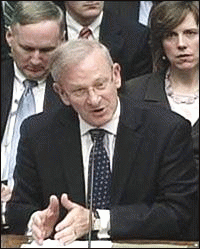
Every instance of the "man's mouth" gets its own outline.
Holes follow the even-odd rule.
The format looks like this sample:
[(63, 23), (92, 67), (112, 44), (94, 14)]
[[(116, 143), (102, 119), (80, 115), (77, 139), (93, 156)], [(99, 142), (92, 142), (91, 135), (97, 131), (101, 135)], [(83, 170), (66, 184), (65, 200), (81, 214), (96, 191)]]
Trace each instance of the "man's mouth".
[(93, 110), (93, 112), (98, 113), (103, 111), (104, 109), (105, 108), (101, 108)]
[(36, 72), (34, 73), (39, 72), (40, 72), (44, 70), (44, 68), (42, 67), (26, 67), (27, 70), (32, 72)]

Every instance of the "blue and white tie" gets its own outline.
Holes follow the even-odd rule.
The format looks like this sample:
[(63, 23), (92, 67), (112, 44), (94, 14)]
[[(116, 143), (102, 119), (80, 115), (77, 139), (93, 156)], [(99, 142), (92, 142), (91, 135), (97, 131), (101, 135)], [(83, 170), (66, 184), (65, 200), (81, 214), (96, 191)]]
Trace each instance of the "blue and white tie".
[(111, 201), (111, 184), (112, 180), (110, 168), (110, 161), (105, 148), (104, 145), (103, 141), (105, 133), (105, 130), (101, 129), (94, 129), (89, 131), (91, 135), (92, 140), (94, 144), (91, 151), (89, 161), (88, 183), (88, 202), (90, 206), (90, 191), (91, 181), (92, 171), (91, 173), (92, 168), (92, 164), (94, 164), (93, 190), (92, 207), (94, 210), (99, 209), (110, 209)]
[(16, 115), (15, 125), (14, 127), (11, 145), (11, 149), (9, 167), (8, 180), (8, 184), (9, 186), (13, 186), (13, 174), (16, 162), (17, 149), (20, 135), (20, 127), (23, 120), (29, 116), (35, 114), (36, 112), (36, 108), (35, 101), (33, 93), (32, 88), (38, 85), (37, 81), (29, 80), (25, 80), (23, 83), (25, 87), (25, 89), (19, 101), (18, 107)]

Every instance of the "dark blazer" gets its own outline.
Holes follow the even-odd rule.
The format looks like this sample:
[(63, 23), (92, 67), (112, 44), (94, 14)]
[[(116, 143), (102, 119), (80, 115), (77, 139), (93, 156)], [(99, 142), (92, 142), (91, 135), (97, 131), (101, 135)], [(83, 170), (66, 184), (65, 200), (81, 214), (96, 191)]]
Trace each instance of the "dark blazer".
[[(191, 127), (189, 123), (181, 117), (159, 106), (153, 111), (144, 108), (142, 109), (136, 107), (129, 100), (121, 99), (121, 113), (118, 128), (113, 162), (112, 181), (111, 238), (136, 238), (183, 239), (181, 235), (188, 225), (191, 219), (189, 210), (193, 204), (191, 200), (196, 192), (197, 186), (195, 175), (196, 168), (192, 153)], [(49, 202), (49, 196), (53, 194), (59, 196), (64, 192), (68, 194), (71, 200), (85, 206), (85, 192), (83, 166), (79, 123), (77, 115), (71, 108), (62, 108), (54, 115), (47, 113), (39, 114), (31, 117), (24, 121), (21, 127), (21, 137), (18, 149), (17, 163), (14, 174), (15, 184), (12, 198), (7, 207), (7, 219), (13, 233), (24, 233), (31, 214), (36, 210), (46, 208)]]
[[(7, 60), (3, 61), (1, 64), (1, 140), (2, 140), (4, 133), (6, 125), (6, 124), (10, 110), (12, 101), (13, 88), (14, 76), (14, 67), (12, 58)], [(54, 91), (52, 87), (53, 80), (51, 76), (50, 75), (47, 79), (45, 94), (44, 103), (44, 111), (58, 108), (62, 106), (64, 106), (63, 105), (59, 97)]]
[[(108, 10), (114, 13), (127, 19), (132, 22), (139, 22), (139, 18), (140, 4), (141, 1), (105, 1), (104, 4), (104, 9)], [(152, 1), (154, 6), (163, 1)]]
[(104, 9), (106, 10), (110, 10), (108, 11), (113, 12), (119, 16), (127, 19), (131, 22), (138, 22), (139, 13), (140, 1), (104, 1)]
[(2, 2), (1, 5), (1, 61), (5, 60), (9, 58), (9, 51), (10, 51), (7, 43), (5, 37), (6, 31), (4, 23), (4, 18), (2, 6)]
[[(132, 17), (134, 21), (139, 21), (139, 17), (140, 5), (140, 1), (131, 1), (132, 13)], [(161, 2), (163, 1), (152, 1), (153, 3), (153, 7), (160, 3)], [(122, 3), (123, 5), (123, 2)]]
[[(111, 12), (105, 10), (100, 28), (100, 42), (107, 46), (109, 50), (114, 61), (119, 63), (122, 68), (122, 77), (123, 81), (136, 77), (143, 74), (152, 72), (152, 63), (151, 50), (149, 44), (149, 29), (141, 24), (136, 22), (132, 23), (127, 20), (120, 17)], [(68, 40), (68, 35), (66, 31), (66, 40)]]
[[(165, 72), (162, 72), (158, 73), (154, 73), (142, 76), (135, 79), (129, 80), (131, 81), (126, 82), (123, 93), (127, 96), (131, 96), (132, 97), (136, 100), (141, 100), (145, 102), (146, 103), (150, 103), (163, 106), (167, 108), (167, 109), (171, 109), (170, 105), (167, 98), (165, 90)], [(194, 155), (197, 165), (199, 165), (199, 118), (196, 123), (192, 126), (192, 134), (194, 151)]]
[[(145, 103), (164, 106), (168, 109), (171, 109), (170, 105), (167, 98), (165, 90), (165, 72), (161, 72), (159, 73), (155, 73), (142, 76), (135, 79), (129, 80), (131, 81), (126, 82), (123, 93), (126, 96), (130, 96), (136, 100), (141, 101), (141, 100)], [(199, 172), (199, 118), (196, 123), (192, 127), (192, 131), (191, 131), (193, 142), (193, 147), (195, 162), (196, 160), (197, 169)], [(199, 240), (199, 194), (196, 198), (197, 202), (193, 211), (194, 215), (194, 221), (195, 228), (191, 228), (191, 234), (187, 236), (193, 240)]]

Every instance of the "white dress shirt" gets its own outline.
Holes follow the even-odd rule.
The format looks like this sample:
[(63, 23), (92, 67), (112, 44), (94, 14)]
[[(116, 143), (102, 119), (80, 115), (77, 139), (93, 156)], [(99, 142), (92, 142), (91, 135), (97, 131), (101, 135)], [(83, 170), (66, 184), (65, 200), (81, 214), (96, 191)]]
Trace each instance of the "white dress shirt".
[[(11, 106), (4, 134), (1, 145), (1, 180), (7, 180), (8, 178), (8, 173), (9, 169), (8, 168), (10, 156), (11, 147), (11, 143), (12, 139), (17, 110), (19, 101), (23, 93), (25, 88), (22, 82), (26, 79), (24, 75), (20, 72), (15, 63), (14, 64), (14, 70), (15, 74), (13, 88), (13, 94)], [(35, 98), (36, 106), (36, 113), (42, 112), (43, 111), (43, 107), (45, 88), (46, 84), (45, 80), (41, 80), (43, 81), (38, 81), (38, 86), (34, 87), (33, 89), (33, 93)]]
[(151, 1), (140, 1), (139, 14), (139, 22), (144, 25), (147, 26), (148, 26), (148, 22), (149, 16), (150, 11), (153, 5), (153, 2)]
[[(80, 125), (81, 137), (82, 147), (82, 151), (84, 168), (84, 172), (86, 201), (87, 201), (88, 179), (89, 158), (91, 149), (92, 149), (93, 144), (90, 133), (89, 132), (90, 129), (94, 129), (97, 127), (94, 127), (85, 122), (79, 115)], [(110, 161), (111, 173), (112, 171), (113, 157), (118, 126), (120, 113), (120, 102), (118, 98), (118, 103), (117, 108), (113, 116), (112, 120), (107, 123), (103, 126), (98, 128), (101, 128), (107, 131), (109, 133), (106, 133), (104, 139), (104, 143), (107, 153), (109, 157)], [(99, 232), (97, 235), (99, 239), (104, 238), (108, 238), (110, 237), (107, 232), (110, 230), (110, 211), (108, 210), (99, 210), (100, 209), (97, 210), (100, 216), (100, 223), (101, 221), (100, 227), (101, 227)]]
[[(79, 34), (83, 27), (82, 25), (75, 20), (73, 18), (66, 10), (66, 20), (67, 26), (68, 40), (71, 40), (78, 39)], [(92, 39), (99, 40), (100, 26), (100, 25), (102, 21), (103, 15), (103, 10), (101, 13), (95, 20), (92, 24), (87, 27), (92, 31), (92, 35), (90, 35), (88, 39)]]

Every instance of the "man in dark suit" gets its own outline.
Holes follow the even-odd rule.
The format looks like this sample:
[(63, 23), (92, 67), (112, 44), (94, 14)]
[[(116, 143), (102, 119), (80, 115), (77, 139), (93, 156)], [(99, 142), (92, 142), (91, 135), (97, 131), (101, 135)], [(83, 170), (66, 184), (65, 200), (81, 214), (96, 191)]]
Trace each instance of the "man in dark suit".
[[(182, 234), (191, 221), (189, 209), (193, 208), (192, 199), (197, 190), (196, 169), (192, 151), (191, 129), (189, 123), (181, 117), (159, 106), (152, 110), (148, 108), (137, 108), (132, 100), (119, 98), (117, 91), (121, 87), (120, 65), (113, 62), (107, 49), (100, 42), (78, 39), (62, 45), (55, 51), (52, 67), (52, 75), (55, 81), (54, 88), (59, 94), (63, 102), (72, 107), (64, 108), (53, 114), (45, 113), (30, 117), (22, 125), (17, 160), (14, 176), (15, 184), (11, 200), (8, 204), (7, 219), (13, 233), (26, 233), (27, 225), (33, 236), (40, 244), (51, 235), (62, 243), (69, 243), (87, 234), (90, 228), (88, 202), (91, 203), (87, 186), (91, 185), (88, 175), (90, 162), (89, 158), (92, 145), (97, 149), (92, 155), (94, 162), (94, 194), (103, 194), (99, 202), (94, 199), (94, 205), (104, 205), (104, 199), (111, 201), (109, 207), (94, 209), (92, 215), (92, 230), (98, 230), (98, 238), (110, 238), (183, 239)], [(112, 175), (109, 181), (111, 186), (110, 190), (95, 192), (99, 183), (97, 174), (98, 168), (106, 161), (109, 165), (109, 169), (102, 169), (100, 174)], [(101, 160), (96, 168), (96, 155), (101, 156), (98, 146), (99, 141), (93, 142), (93, 132), (105, 134), (102, 147), (106, 160)], [(101, 177), (102, 182), (108, 178)]]
[[(37, 86), (33, 89), (33, 93), (36, 105), (36, 113), (49, 109), (56, 108), (63, 105), (62, 104), (59, 97), (52, 89), (53, 80), (49, 73), (50, 58), (53, 50), (64, 41), (64, 19), (62, 10), (50, 1), (39, 1), (35, 2), (19, 1), (16, 5), (12, 22), (10, 27), (6, 33), (6, 39), (11, 50), (11, 57), (8, 59), (2, 62), (1, 69), (1, 181), (5, 182), (9, 181), (8, 186), (12, 191), (12, 172), (8, 173), (9, 171), (11, 155), (11, 149), (13, 138), (13, 133), (16, 115), (21, 97), (25, 88), (23, 84), (25, 79), (37, 81)], [(3, 190), (7, 190), (5, 185)], [(14, 167), (15, 162), (11, 165)]]
[[(131, 2), (132, 12), (132, 20), (136, 21), (146, 26), (150, 25), (149, 24), (149, 15), (152, 9), (153, 8), (162, 1), (133, 1)], [(120, 3), (123, 4), (123, 3), (124, 2)]]
[(148, 43), (149, 39), (149, 30), (144, 26), (136, 22), (136, 23), (129, 22), (129, 20), (121, 17), (110, 11), (106, 7), (104, 10), (104, 1), (63, 1), (63, 8), (66, 15), (66, 40), (77, 39), (82, 28), (87, 26), (92, 32), (89, 38), (98, 40), (108, 47), (114, 61), (119, 63), (122, 68), (122, 77), (124, 81), (146, 73), (150, 73), (152, 69), (151, 49)]

